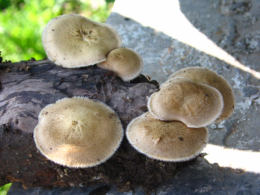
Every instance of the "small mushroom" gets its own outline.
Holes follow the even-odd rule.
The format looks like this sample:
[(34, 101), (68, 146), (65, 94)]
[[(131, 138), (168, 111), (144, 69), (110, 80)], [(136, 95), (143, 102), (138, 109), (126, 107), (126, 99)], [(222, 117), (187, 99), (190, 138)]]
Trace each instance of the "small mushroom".
[(118, 35), (112, 28), (107, 25), (95, 22), (88, 19), (82, 16), (75, 14), (68, 14), (66, 15), (62, 15), (51, 20), (46, 26), (43, 32), (42, 37), (42, 42), (47, 55), (49, 59), (57, 64), (67, 68), (73, 68), (91, 65), (104, 61), (105, 61), (107, 54), (112, 50), (119, 47), (121, 45), (121, 41)]
[(103, 62), (97, 65), (101, 68), (103, 68), (115, 72), (122, 80), (127, 81), (131, 80), (138, 76), (142, 70), (143, 64), (142, 58), (134, 51), (130, 49), (126, 48), (119, 48), (112, 50), (108, 55), (106, 61)]
[(34, 139), (36, 146), (44, 156), (55, 163), (69, 167), (78, 168), (92, 167), (104, 162), (113, 155), (118, 148), (123, 138), (123, 131), (121, 123), (118, 117), (114, 111), (106, 105), (100, 102), (89, 99), (85, 97), (74, 97), (72, 98), (65, 98), (58, 101), (43, 108), (39, 115), (39, 120), (37, 125), (34, 130)]
[(216, 120), (222, 112), (223, 106), (223, 99), (221, 93), (216, 89), (207, 85), (203, 84), (195, 83), (186, 79), (180, 78), (176, 79), (173, 79), (162, 87), (159, 91), (151, 95), (148, 101), (148, 108), (150, 113), (156, 118), (162, 120), (170, 121), (174, 120), (178, 120), (184, 123), (189, 127), (196, 128), (206, 126), (210, 124)]
[(216, 122), (219, 122), (229, 117), (232, 113), (234, 109), (234, 97), (231, 86), (228, 83), (223, 77), (208, 69), (200, 67), (189, 67), (180, 70), (170, 75), (168, 81), (169, 81), (173, 78), (182, 77), (190, 80), (194, 82), (206, 84), (211, 86), (215, 88), (222, 94), (224, 103), (224, 107), (221, 114), (217, 120)]
[(189, 128), (184, 124), (178, 121), (167, 122), (158, 120), (153, 118), (151, 114), (147, 112), (140, 116), (134, 119), (128, 124), (126, 132), (126, 136), (130, 144), (139, 152), (151, 158), (164, 161), (170, 161), (174, 162), (181, 161), (186, 161), (191, 159), (195, 157), (200, 153), (207, 143), (208, 136), (208, 132), (206, 128)]

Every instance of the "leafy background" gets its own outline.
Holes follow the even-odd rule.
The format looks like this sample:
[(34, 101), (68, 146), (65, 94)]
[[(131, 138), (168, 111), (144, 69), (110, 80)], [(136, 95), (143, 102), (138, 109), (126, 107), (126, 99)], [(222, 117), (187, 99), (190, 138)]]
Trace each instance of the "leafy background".
[[(5, 60), (10, 60), (14, 62), (33, 58), (37, 60), (45, 58), (46, 56), (41, 43), (41, 33), (44, 27), (50, 19), (62, 14), (73, 13), (78, 13), (98, 22), (105, 22), (110, 13), (114, 0), (43, 0), (0, 0), (0, 56)], [(7, 184), (0, 187), (0, 195), (6, 195), (11, 185), (12, 184)]]
[(45, 1), (37, 0), (0, 0), (0, 51), (2, 51), (2, 56), (4, 60), (10, 60), (14, 62), (16, 61), (27, 60), (33, 57), (37, 60), (45, 58), (46, 56), (41, 43), (41, 33), (44, 27), (50, 19), (62, 14), (71, 13), (77, 13), (99, 22), (105, 22), (110, 13), (114, 0), (43, 0)]

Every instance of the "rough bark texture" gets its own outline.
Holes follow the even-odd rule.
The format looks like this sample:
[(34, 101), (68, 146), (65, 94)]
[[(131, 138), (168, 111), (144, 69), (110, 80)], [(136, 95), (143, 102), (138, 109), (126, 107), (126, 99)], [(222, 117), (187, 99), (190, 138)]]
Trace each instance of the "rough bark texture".
[[(38, 114), (43, 107), (63, 97), (84, 96), (102, 101), (114, 109), (118, 114), (125, 128), (131, 119), (140, 115), (147, 110), (146, 103), (149, 95), (158, 89), (158, 84), (154, 81), (150, 81), (142, 75), (130, 82), (124, 82), (117, 77), (111, 72), (99, 68), (95, 66), (77, 69), (65, 69), (54, 65), (47, 61), (34, 61), (12, 64), (0, 64), (0, 80), (1, 84), (0, 97), (0, 185), (10, 182), (21, 182), (24, 187), (41, 186), (47, 187), (74, 186), (88, 186), (93, 183), (105, 183), (119, 186), (123, 190), (129, 190), (130, 187), (135, 187), (139, 185), (152, 189), (172, 176), (175, 172), (177, 164), (171, 163), (165, 163), (152, 160), (138, 153), (124, 140), (118, 152), (110, 159), (105, 163), (97, 167), (84, 169), (71, 169), (57, 165), (48, 160), (38, 152), (33, 141), (33, 130), (37, 122)], [(179, 167), (184, 164), (178, 164)]]

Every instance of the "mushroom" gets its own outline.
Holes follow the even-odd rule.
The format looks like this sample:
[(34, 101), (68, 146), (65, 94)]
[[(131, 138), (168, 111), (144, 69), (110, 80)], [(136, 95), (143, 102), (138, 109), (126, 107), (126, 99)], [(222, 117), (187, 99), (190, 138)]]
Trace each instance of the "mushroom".
[(194, 82), (206, 84), (211, 86), (215, 88), (222, 94), (224, 103), (224, 107), (221, 114), (217, 120), (215, 122), (219, 122), (229, 117), (232, 113), (234, 109), (234, 97), (231, 86), (228, 83), (223, 77), (208, 69), (200, 67), (189, 67), (180, 70), (170, 75), (168, 80), (170, 81), (172, 78), (181, 77), (188, 79)]
[(151, 114), (147, 112), (140, 116), (132, 120), (127, 127), (126, 132), (126, 136), (130, 144), (139, 152), (151, 158), (164, 161), (170, 161), (174, 162), (181, 161), (186, 161), (191, 159), (195, 157), (200, 153), (207, 143), (208, 136), (208, 132), (206, 128), (189, 128), (184, 124), (182, 122), (176, 121), (167, 122), (158, 120), (153, 118)]
[(112, 28), (105, 24), (98, 23), (90, 20), (82, 16), (75, 14), (68, 14), (66, 15), (62, 15), (51, 20), (46, 26), (43, 32), (42, 37), (42, 42), (47, 55), (49, 59), (57, 64), (67, 68), (74, 68), (91, 65), (104, 61), (105, 61), (107, 54), (112, 50), (119, 47), (121, 45), (121, 41), (118, 35)]
[(206, 126), (213, 122), (218, 118), (222, 111), (223, 107), (223, 101), (221, 93), (216, 89), (207, 85), (203, 84), (195, 83), (186, 79), (180, 78), (176, 79), (173, 79), (162, 87), (159, 91), (151, 95), (148, 101), (148, 108), (150, 113), (156, 118), (162, 120), (170, 121), (174, 120), (178, 120), (184, 123), (189, 127), (196, 128)]
[(92, 167), (104, 162), (113, 155), (118, 148), (123, 138), (123, 131), (121, 123), (118, 117), (114, 111), (106, 105), (100, 102), (89, 99), (85, 97), (74, 97), (72, 98), (65, 98), (58, 101), (43, 108), (39, 115), (39, 120), (37, 125), (34, 130), (34, 140), (37, 148), (44, 156), (55, 163), (69, 167), (78, 168)]
[(122, 80), (127, 81), (131, 80), (138, 76), (142, 70), (143, 64), (142, 58), (134, 51), (130, 49), (126, 48), (119, 48), (112, 50), (108, 55), (106, 61), (103, 62), (97, 65), (101, 68), (103, 68), (115, 72)]

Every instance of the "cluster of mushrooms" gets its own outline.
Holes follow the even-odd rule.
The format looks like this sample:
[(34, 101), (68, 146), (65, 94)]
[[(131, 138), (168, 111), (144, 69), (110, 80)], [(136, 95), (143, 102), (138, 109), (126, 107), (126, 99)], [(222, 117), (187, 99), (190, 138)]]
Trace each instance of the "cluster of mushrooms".
[[(34, 130), (34, 140), (37, 148), (48, 159), (58, 164), (74, 168), (82, 168), (95, 166), (105, 161), (112, 156), (119, 146), (123, 138), (124, 133), (120, 119), (114, 111), (108, 106), (101, 102), (84, 97), (62, 98), (55, 103), (48, 105), (40, 111), (38, 118), (38, 123)], [(134, 51), (130, 49), (121, 47), (121, 41), (117, 33), (112, 28), (105, 24), (95, 22), (76, 14), (69, 14), (60, 16), (51, 20), (44, 29), (42, 36), (42, 41), (44, 48), (49, 60), (60, 66), (67, 68), (75, 68), (84, 67), (97, 64), (100, 67), (112, 71), (125, 81), (131, 80), (138, 76), (142, 70), (143, 64), (141, 57)]]
[[(215, 121), (221, 121), (231, 115), (234, 105), (232, 90), (224, 79), (210, 70), (198, 68), (192, 68), (182, 69), (170, 77), (166, 82), (162, 84), (159, 91), (151, 95), (148, 102), (149, 111), (131, 121), (126, 130), (126, 136), (130, 144), (138, 151), (152, 158), (167, 161), (184, 161), (195, 157), (207, 143), (207, 129), (203, 127)], [(38, 123), (34, 130), (34, 139), (37, 149), (48, 159), (58, 164), (73, 168), (83, 168), (96, 166), (104, 162), (112, 156), (119, 147), (124, 135), (124, 131), (120, 119), (113, 109), (101, 102), (84, 97), (73, 97), (58, 100), (42, 109), (38, 117)], [(117, 33), (109, 26), (92, 21), (82, 16), (74, 14), (60, 16), (51, 20), (44, 29), (42, 37), (43, 46), (50, 61), (65, 68), (78, 68), (96, 64), (101, 68), (113, 71), (124, 81), (132, 80), (140, 74), (143, 64), (141, 57), (131, 49), (121, 47), (121, 41)]]
[(208, 132), (206, 126), (214, 122), (220, 122), (227, 118), (232, 114), (234, 107), (234, 97), (230, 85), (226, 82), (224, 78), (207, 69), (199, 67), (189, 67), (180, 70), (169, 76), (168, 80), (161, 85), (159, 91), (152, 94), (149, 98), (147, 105), (149, 111), (131, 121), (127, 128), (126, 133), (127, 138), (131, 144), (135, 149), (151, 158), (164, 161), (176, 162), (189, 160), (195, 157), (200, 153), (207, 143), (208, 137)]
[(42, 35), (42, 41), (44, 48), (49, 60), (53, 61), (57, 65), (59, 65), (65, 68), (75, 68), (84, 67), (96, 64), (101, 68), (113, 71), (124, 81), (128, 81), (133, 79), (139, 75), (142, 70), (143, 63), (141, 57), (134, 51), (130, 49), (121, 47), (121, 40), (116, 31), (106, 24), (94, 22), (82, 16), (75, 14), (68, 14), (66, 15), (62, 15), (51, 20), (46, 26)]

